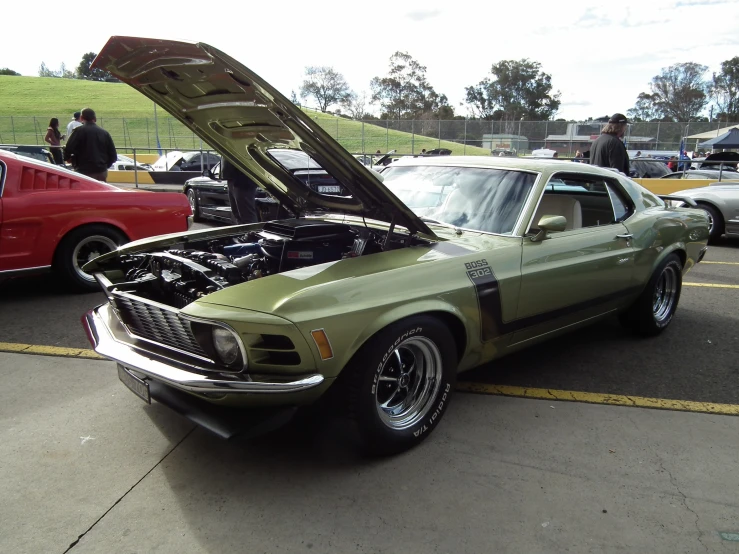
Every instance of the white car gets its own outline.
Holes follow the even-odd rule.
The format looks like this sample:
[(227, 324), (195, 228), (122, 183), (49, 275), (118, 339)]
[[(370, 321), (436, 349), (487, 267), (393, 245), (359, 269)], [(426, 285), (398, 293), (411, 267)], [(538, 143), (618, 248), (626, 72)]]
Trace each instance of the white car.
[(154, 171), (168, 171), (183, 157), (184, 153), (180, 151), (170, 151), (160, 157), (152, 166)]
[(132, 158), (125, 156), (119, 154), (116, 161), (109, 168), (109, 170), (120, 171), (132, 171), (137, 168), (140, 171), (151, 171), (153, 166), (140, 162), (135, 162)]
[(555, 158), (559, 156), (556, 150), (543, 148), (532, 151), (531, 156), (538, 158)]

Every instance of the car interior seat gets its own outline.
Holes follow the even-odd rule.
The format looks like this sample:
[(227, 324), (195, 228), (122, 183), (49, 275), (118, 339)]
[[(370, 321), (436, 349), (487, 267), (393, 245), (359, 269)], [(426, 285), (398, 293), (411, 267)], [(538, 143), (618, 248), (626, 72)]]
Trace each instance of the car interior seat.
[(582, 211), (580, 202), (570, 197), (563, 195), (547, 194), (545, 193), (542, 197), (531, 225), (531, 228), (538, 228), (538, 223), (543, 216), (547, 215), (560, 216), (564, 216), (567, 221), (566, 230), (578, 229), (582, 227)]

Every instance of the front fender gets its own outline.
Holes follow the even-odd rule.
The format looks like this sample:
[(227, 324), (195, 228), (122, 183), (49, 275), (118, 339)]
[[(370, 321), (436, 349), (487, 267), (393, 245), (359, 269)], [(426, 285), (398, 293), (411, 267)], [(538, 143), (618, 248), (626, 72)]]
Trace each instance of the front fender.
[(465, 319), (458, 308), (445, 302), (437, 301), (424, 300), (398, 306), (384, 313), (376, 319), (371, 321), (361, 332), (357, 337), (350, 349), (351, 353), (346, 360), (346, 362), (373, 336), (380, 331), (390, 325), (405, 318), (420, 314), (432, 312), (440, 312), (448, 314), (459, 320), (465, 328), (465, 334), (469, 337), (469, 331), (464, 323)]
[[(426, 299), (401, 304), (391, 307), (378, 307), (376, 313), (365, 313), (363, 318), (357, 318), (353, 321), (347, 321), (345, 316), (330, 317), (316, 321), (300, 323), (298, 327), (313, 351), (319, 371), (326, 377), (334, 377), (338, 375), (368, 340), (384, 328), (396, 322), (412, 316), (430, 312), (443, 313), (456, 319), (464, 329), (466, 337), (470, 336), (467, 321), (460, 309), (449, 303), (440, 300)], [(329, 360), (322, 360), (310, 332), (317, 329), (324, 329), (332, 347), (334, 357)]]

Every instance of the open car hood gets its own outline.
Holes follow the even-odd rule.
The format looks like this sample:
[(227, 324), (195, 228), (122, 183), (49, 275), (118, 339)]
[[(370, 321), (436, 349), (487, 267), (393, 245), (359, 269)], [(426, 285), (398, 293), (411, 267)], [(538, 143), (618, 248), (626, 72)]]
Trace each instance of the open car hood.
[[(110, 38), (91, 66), (107, 71), (144, 94), (188, 127), (191, 131), (237, 166), (263, 188), (297, 215), (317, 209), (349, 213), (404, 226), (411, 232), (434, 233), (413, 212), (385, 187), (376, 173), (365, 167), (305, 114), (269, 84), (237, 61), (209, 45), (154, 39), (115, 36)], [(351, 196), (333, 196), (314, 192), (274, 159), (268, 151), (277, 147), (304, 151), (351, 192)]]

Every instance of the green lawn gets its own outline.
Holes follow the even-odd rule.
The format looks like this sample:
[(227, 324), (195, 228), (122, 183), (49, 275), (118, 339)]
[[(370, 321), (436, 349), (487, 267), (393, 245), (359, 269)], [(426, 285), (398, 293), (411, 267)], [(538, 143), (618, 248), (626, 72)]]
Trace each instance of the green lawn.
[[(132, 147), (143, 148), (156, 148), (156, 135), (154, 125), (154, 103), (123, 83), (104, 83), (67, 79), (32, 77), (0, 76), (0, 143), (41, 144), (50, 118), (57, 117), (63, 128), (71, 118), (71, 114), (87, 106), (95, 108), (99, 123), (111, 133), (119, 150)], [(448, 148), (455, 154), (488, 155), (489, 151), (473, 146), (466, 146), (460, 143), (436, 138), (439, 134), (438, 122), (382, 121), (375, 124), (354, 121), (310, 110), (305, 110), (333, 137), (350, 152), (369, 152), (395, 150), (399, 153), (419, 153), (421, 149)], [(161, 147), (188, 149), (200, 147), (200, 140), (185, 127), (158, 108), (158, 127)], [(454, 135), (451, 130), (441, 129), (441, 135), (449, 138)]]

